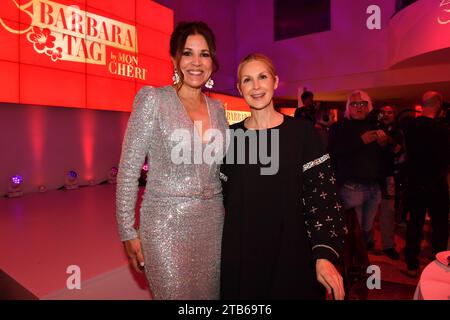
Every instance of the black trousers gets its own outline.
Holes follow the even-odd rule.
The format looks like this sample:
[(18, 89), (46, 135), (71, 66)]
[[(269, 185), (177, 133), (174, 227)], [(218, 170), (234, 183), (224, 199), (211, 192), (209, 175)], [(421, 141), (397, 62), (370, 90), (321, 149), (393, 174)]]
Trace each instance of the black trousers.
[(431, 222), (432, 234), (432, 243), (431, 243), (433, 254), (447, 250), (449, 231), (448, 219), (449, 213), (449, 197), (447, 180), (446, 177), (431, 186), (425, 187), (421, 185), (410, 184), (408, 187), (408, 201), (410, 212), (410, 218), (407, 227), (405, 253), (405, 257), (408, 269), (416, 269), (420, 266), (418, 258), (420, 251), (424, 223), (427, 209), (428, 209)]

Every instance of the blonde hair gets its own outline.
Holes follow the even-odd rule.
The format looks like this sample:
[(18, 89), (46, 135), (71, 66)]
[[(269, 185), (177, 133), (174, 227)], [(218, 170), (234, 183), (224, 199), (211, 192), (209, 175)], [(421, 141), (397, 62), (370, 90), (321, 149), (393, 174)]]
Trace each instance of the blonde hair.
[(268, 68), (269, 73), (275, 78), (277, 74), (275, 67), (271, 59), (267, 56), (261, 53), (251, 53), (241, 60), (238, 66), (237, 73), (238, 85), (240, 86), (242, 68), (248, 63), (252, 61), (260, 61), (264, 63), (265, 63)]
[(371, 112), (373, 109), (372, 101), (370, 97), (365, 91), (360, 90), (356, 90), (352, 92), (351, 92), (347, 99), (345, 112), (344, 113), (344, 117), (348, 119), (351, 119), (350, 114), (350, 98), (353, 96), (359, 95), (362, 100), (364, 101), (368, 101), (368, 112)]

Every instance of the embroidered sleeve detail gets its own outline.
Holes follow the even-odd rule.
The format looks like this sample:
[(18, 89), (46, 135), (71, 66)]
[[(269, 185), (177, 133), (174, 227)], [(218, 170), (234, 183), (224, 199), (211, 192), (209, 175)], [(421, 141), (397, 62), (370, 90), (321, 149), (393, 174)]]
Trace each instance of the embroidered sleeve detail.
[(228, 178), (226, 175), (221, 172), (219, 174), (219, 178), (225, 182), (227, 182)]
[(321, 164), (330, 159), (330, 158), (329, 154), (326, 154), (322, 156), (321, 157), (307, 163), (303, 165), (303, 172), (304, 172), (312, 168)]

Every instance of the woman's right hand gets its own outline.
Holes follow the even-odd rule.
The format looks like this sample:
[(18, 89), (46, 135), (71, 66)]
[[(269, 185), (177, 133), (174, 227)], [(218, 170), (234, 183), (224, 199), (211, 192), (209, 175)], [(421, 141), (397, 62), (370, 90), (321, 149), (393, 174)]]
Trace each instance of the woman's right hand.
[(142, 253), (141, 242), (139, 238), (135, 238), (135, 239), (128, 240), (123, 242), (125, 251), (130, 263), (137, 272), (141, 273), (143, 272), (144, 262), (144, 258)]

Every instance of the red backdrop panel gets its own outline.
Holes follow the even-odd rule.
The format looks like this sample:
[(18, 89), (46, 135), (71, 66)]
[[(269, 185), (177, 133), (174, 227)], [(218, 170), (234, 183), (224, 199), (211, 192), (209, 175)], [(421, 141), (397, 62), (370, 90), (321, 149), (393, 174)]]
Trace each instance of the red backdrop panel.
[(169, 41), (173, 26), (173, 11), (149, 0), (85, 0), (33, 0), (21, 1), (5, 0), (0, 2), (0, 76), (0, 101), (29, 104), (125, 111), (130, 111), (134, 96), (138, 89), (144, 85), (160, 86), (171, 83), (172, 66), (169, 54)]

